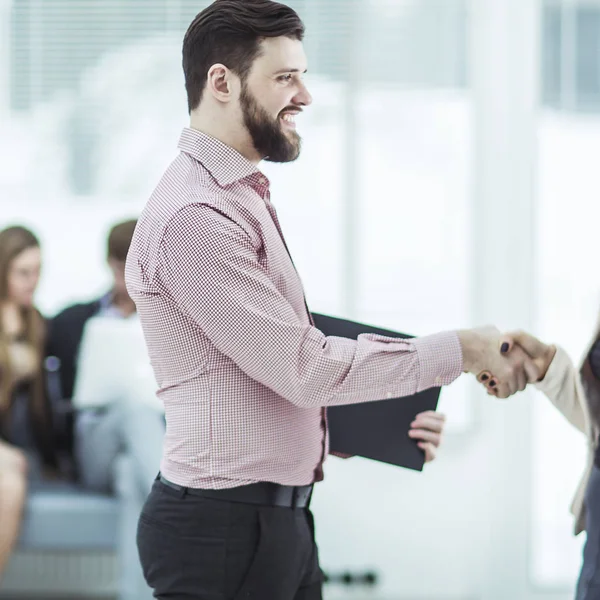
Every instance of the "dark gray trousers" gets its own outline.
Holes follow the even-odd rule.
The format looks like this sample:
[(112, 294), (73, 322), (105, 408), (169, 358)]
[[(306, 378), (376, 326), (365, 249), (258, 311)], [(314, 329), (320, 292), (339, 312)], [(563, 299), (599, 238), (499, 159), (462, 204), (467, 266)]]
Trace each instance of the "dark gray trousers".
[(600, 469), (594, 465), (586, 492), (585, 500), (586, 510), (586, 531), (587, 537), (583, 554), (583, 563), (577, 587), (576, 600), (600, 600)]

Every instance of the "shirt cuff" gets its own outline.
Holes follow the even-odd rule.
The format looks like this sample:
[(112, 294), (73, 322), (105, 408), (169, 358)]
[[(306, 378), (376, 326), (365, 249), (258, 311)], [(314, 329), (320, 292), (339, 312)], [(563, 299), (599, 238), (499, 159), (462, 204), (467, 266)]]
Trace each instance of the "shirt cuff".
[(554, 357), (550, 364), (543, 380), (539, 382), (535, 383), (535, 387), (543, 393), (549, 393), (556, 384), (561, 381), (568, 369), (572, 367), (572, 363), (568, 355), (560, 346), (556, 346), (556, 352)]
[(464, 365), (462, 349), (457, 332), (444, 332), (438, 334), (416, 338), (410, 340), (417, 352), (420, 372), (418, 386), (418, 391), (450, 384), (462, 374)]

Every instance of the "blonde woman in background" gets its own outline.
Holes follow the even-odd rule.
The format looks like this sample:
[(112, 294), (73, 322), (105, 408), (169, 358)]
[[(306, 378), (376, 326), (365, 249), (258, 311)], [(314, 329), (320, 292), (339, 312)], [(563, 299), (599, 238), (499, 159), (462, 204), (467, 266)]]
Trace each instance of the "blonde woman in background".
[(0, 231), (0, 525), (0, 577), (4, 569), (18, 536), (28, 483), (42, 478), (44, 472), (56, 471), (58, 467), (53, 440), (51, 414), (46, 393), (43, 365), (45, 337), (44, 319), (34, 305), (34, 295), (39, 281), (41, 262), (40, 245), (34, 234), (24, 227), (16, 226)]

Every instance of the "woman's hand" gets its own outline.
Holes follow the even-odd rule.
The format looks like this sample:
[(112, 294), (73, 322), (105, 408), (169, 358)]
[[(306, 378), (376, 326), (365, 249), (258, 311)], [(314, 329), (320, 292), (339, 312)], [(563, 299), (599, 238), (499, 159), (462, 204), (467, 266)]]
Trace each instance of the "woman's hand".
[[(539, 372), (536, 382), (542, 381), (545, 377), (549, 367), (556, 353), (556, 346), (545, 344), (535, 337), (523, 331), (515, 331), (504, 335), (501, 344), (501, 352), (506, 355), (518, 349), (524, 351), (532, 361)], [(485, 385), (489, 393), (495, 395), (495, 378), (493, 374), (488, 372), (484, 372), (478, 376), (479, 381)]]

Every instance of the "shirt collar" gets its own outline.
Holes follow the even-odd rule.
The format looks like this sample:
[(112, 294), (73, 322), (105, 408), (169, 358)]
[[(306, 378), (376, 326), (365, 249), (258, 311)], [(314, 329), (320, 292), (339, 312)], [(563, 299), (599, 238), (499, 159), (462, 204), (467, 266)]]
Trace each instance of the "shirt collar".
[(178, 147), (181, 151), (190, 155), (202, 164), (211, 174), (220, 186), (226, 186), (245, 179), (256, 181), (268, 186), (268, 179), (261, 173), (259, 169), (234, 149), (221, 141), (200, 131), (189, 128), (184, 128), (179, 141)]

